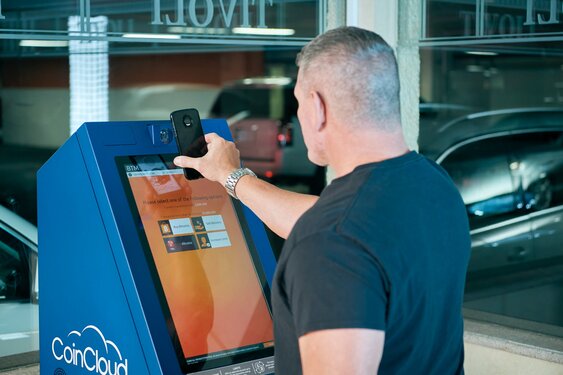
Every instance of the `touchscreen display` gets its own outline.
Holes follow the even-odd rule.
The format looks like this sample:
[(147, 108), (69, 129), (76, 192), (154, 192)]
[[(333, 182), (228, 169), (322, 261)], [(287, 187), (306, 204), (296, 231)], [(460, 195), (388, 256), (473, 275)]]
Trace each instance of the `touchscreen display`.
[(269, 303), (269, 290), (238, 201), (233, 201), (220, 184), (204, 179), (186, 181), (182, 170), (172, 164), (173, 155), (147, 155), (141, 156), (118, 157), (117, 161), (133, 212), (138, 222), (139, 232), (152, 273), (153, 280), (161, 297), (161, 303), (166, 316), (172, 323), (171, 334), (185, 363), (181, 365), (183, 370), (189, 372), (216, 367), (254, 358), (273, 354), (273, 326)]

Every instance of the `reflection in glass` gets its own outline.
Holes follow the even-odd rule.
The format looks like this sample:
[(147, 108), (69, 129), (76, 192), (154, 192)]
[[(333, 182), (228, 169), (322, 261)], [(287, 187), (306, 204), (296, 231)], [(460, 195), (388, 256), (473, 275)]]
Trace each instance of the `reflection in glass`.
[(478, 39), (494, 37), (512, 37), (516, 36), (531, 37), (535, 36), (561, 34), (560, 3), (554, 0), (548, 1), (516, 0), (511, 1), (501, 0), (423, 0), (425, 23), (426, 27), (422, 38), (459, 39)]
[(39, 350), (38, 329), (38, 298), (37, 275), (37, 252), (31, 248), (11, 233), (0, 223), (0, 357), (15, 355)]
[[(563, 92), (559, 83), (563, 81), (563, 60), (559, 42), (472, 46), (460, 48), (433, 47), (421, 50), (422, 65), (421, 88), (421, 103), (440, 103), (444, 109), (432, 117), (421, 115), (420, 148), (423, 153), (439, 162), (451, 176), (466, 204), (471, 227), (472, 255), (468, 271), (465, 300), (465, 306), (470, 316), (539, 331), (544, 333), (562, 335), (563, 298)], [(499, 32), (491, 23), (501, 21), (486, 17), (485, 33)], [(488, 1), (488, 11), (498, 12), (500, 8), (494, 8), (496, 1)], [(526, 321), (535, 322), (532, 329)]]

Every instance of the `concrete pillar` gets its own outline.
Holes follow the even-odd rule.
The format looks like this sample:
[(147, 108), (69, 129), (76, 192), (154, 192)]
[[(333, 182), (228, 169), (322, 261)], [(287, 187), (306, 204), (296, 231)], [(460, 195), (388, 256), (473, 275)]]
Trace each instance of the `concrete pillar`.
[[(420, 78), (420, 56), (418, 43), (420, 36), (421, 22), (422, 18), (419, 0), (395, 0), (399, 2), (398, 21), (398, 39), (397, 52), (401, 82), (401, 91), (402, 121), (407, 143), (411, 149), (418, 150), (419, 118)], [(380, 3), (385, 0), (379, 0)]]
[[(398, 62), (401, 85), (401, 112), (403, 129), (406, 141), (410, 149), (418, 150), (419, 118), (420, 72), (420, 61), (418, 41), (420, 37), (421, 17), (420, 4), (419, 0), (349, 0), (345, 2), (340, 0), (328, 0), (327, 30), (345, 24), (351, 26), (361, 27), (375, 32), (382, 36), (395, 50)], [(330, 168), (327, 173), (327, 181), (331, 181), (334, 176)]]
[(411, 149), (418, 150), (419, 119), (420, 63), (419, 48), (418, 44), (421, 22), (420, 1), (415, 0), (347, 0), (346, 5), (346, 19), (347, 25), (361, 27), (378, 33), (395, 49), (398, 62), (401, 85), (401, 111), (403, 127), (407, 143)]
[(346, 24), (346, 5), (345, 1), (339, 0), (327, 0), (327, 12), (325, 30), (328, 30), (343, 26)]

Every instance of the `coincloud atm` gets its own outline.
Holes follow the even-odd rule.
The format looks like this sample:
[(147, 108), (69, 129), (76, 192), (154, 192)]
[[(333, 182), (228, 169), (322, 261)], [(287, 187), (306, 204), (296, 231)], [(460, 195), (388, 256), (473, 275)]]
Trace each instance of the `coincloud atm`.
[[(115, 374), (124, 375), (161, 374), (209, 374), (227, 375), (270, 374), (274, 372), (273, 349), (273, 328), (269, 294), (275, 260), (262, 224), (251, 211), (229, 196), (221, 185), (204, 179), (188, 181), (171, 162), (177, 151), (170, 121), (148, 122), (86, 123), (72, 136), (38, 172), (39, 227), (40, 359), (41, 374)], [(203, 120), (204, 131), (217, 133), (227, 139), (232, 138), (224, 120)]]

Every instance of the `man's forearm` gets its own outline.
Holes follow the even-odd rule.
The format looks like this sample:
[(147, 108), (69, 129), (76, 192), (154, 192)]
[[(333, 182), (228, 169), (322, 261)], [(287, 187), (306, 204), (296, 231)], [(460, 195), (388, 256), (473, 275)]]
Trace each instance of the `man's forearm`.
[[(310, 195), (295, 193), (280, 189), (271, 184), (251, 176), (242, 176), (236, 185), (235, 189), (237, 197), (255, 213), (270, 229), (283, 238), (287, 238), (297, 219), (316, 202), (318, 197)], [(230, 174), (240, 166), (239, 152), (233, 142), (227, 141), (213, 132), (205, 136), (208, 147), (208, 153), (200, 158), (193, 158), (185, 156), (179, 156), (174, 159), (174, 163), (183, 168), (193, 168), (197, 170), (207, 179), (218, 182), (224, 185)]]
[(318, 196), (297, 193), (281, 189), (265, 181), (249, 176), (243, 176), (236, 185), (236, 193), (239, 199), (247, 206), (274, 232), (282, 238), (286, 239), (294, 225), (301, 215), (311, 207), (318, 200)]

